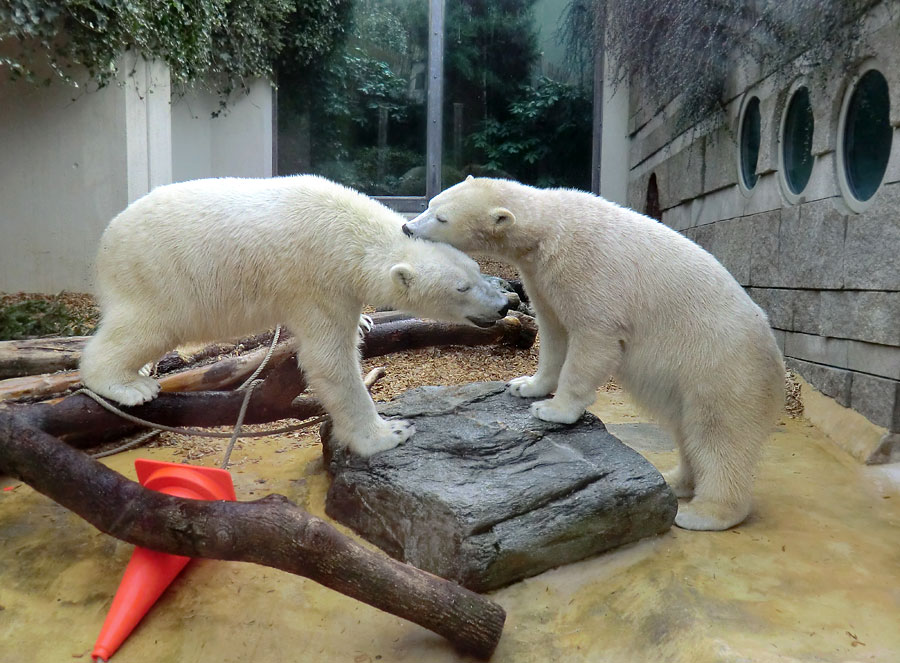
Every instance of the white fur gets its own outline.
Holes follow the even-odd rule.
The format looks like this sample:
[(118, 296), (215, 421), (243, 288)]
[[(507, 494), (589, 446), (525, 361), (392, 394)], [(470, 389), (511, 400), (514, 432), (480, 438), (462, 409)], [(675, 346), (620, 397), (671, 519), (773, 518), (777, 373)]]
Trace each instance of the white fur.
[(681, 464), (666, 477), (676, 494), (692, 501), (681, 505), (675, 523), (687, 529), (724, 529), (739, 523), (749, 514), (752, 477), (759, 454), (783, 404), (783, 363), (765, 315), (716, 259), (694, 243), (660, 223), (588, 193), (565, 189), (541, 190), (510, 181), (471, 178), (434, 197), (427, 211), (406, 226), (413, 236), (449, 243), (467, 252), (486, 253), (517, 266), (537, 314), (541, 339), (538, 372), (510, 381), (509, 392), (522, 397), (554, 397), (532, 404), (532, 413), (541, 420), (574, 423), (594, 400), (596, 391), (611, 375), (676, 437)]
[(159, 383), (138, 371), (147, 363), (179, 344), (240, 336), (284, 323), (296, 334), (298, 359), (312, 387), (332, 417), (334, 439), (362, 456), (393, 447), (408, 438), (414, 430), (407, 422), (381, 420), (362, 381), (358, 349), (363, 304), (394, 307), (420, 316), (486, 326), (505, 315), (506, 296), (483, 280), (475, 262), (454, 248), (407, 238), (401, 230), (403, 218), (367, 196), (314, 175), (269, 179), (208, 179), (163, 186), (132, 204), (109, 224), (102, 238), (97, 261), (97, 287), (102, 316), (100, 328), (85, 350), (81, 365), (84, 384), (94, 391), (128, 406), (142, 403), (158, 395)]

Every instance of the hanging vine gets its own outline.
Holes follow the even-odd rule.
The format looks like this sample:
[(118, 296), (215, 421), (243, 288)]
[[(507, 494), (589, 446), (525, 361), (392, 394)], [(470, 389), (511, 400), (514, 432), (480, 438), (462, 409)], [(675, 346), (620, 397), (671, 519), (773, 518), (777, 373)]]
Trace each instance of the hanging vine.
[(852, 56), (846, 44), (853, 44), (858, 36), (857, 19), (880, 0), (573, 0), (568, 5), (561, 28), (570, 52), (582, 59), (594, 42), (590, 37), (601, 23), (605, 23), (605, 48), (616, 64), (615, 84), (627, 80), (640, 92), (643, 105), (656, 113), (680, 93), (681, 97), (679, 124), (690, 127), (721, 107), (726, 83), (737, 62), (756, 62), (764, 73), (776, 72), (803, 53), (810, 62), (827, 62)]
[(280, 57), (289, 57), (293, 66), (302, 68), (330, 49), (342, 30), (349, 0), (183, 0), (179, 2), (160, 2), (153, 0), (0, 0), (0, 69), (6, 68), (10, 77), (45, 85), (57, 78), (77, 87), (90, 80), (103, 87), (115, 78), (121, 53), (131, 50), (168, 63), (173, 84), (198, 81), (224, 96), (243, 86), (246, 79), (272, 76), (274, 62)]

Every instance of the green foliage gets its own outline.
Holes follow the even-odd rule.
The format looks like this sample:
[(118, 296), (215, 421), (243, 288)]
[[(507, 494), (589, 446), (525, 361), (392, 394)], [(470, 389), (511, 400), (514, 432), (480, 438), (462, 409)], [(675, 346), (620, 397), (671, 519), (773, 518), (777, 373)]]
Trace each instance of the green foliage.
[[(424, 105), (409, 98), (408, 90), (411, 64), (425, 57), (426, 34), (416, 28), (425, 23), (427, 4), (405, 0), (361, 0), (354, 3), (348, 18), (343, 43), (315, 66), (299, 72), (283, 63), (279, 63), (279, 173), (312, 171), (375, 195), (397, 194), (401, 189), (400, 175), (422, 162), (424, 150)], [(389, 124), (391, 131), (389, 146), (377, 147), (380, 126), (384, 131)]]
[[(427, 62), (427, 2), (411, 0), (357, 0), (353, 6), (345, 41), (319, 68), (299, 74), (279, 67), (279, 173), (314, 171), (374, 195), (420, 195), (424, 193), (425, 129), (424, 90), (412, 85)], [(532, 183), (590, 187), (591, 102), (589, 88), (543, 79), (533, 85), (521, 85), (531, 79), (539, 57), (534, 11), (537, 0), (459, 0), (446, 3), (444, 67), (444, 135), (451, 137), (457, 120), (462, 134), (475, 130), (453, 153), (445, 146), (444, 184), (457, 180), (467, 172), (511, 175)], [(590, 82), (591, 67), (579, 61), (574, 79)], [(388, 143), (377, 148), (380, 134)], [(456, 104), (461, 116), (452, 110)]]
[(224, 94), (243, 85), (243, 79), (272, 76), (273, 62), (283, 53), (297, 66), (303, 66), (332, 47), (350, 0), (186, 0), (164, 3), (153, 0), (0, 0), (0, 66), (7, 66), (12, 77), (47, 84), (54, 75), (76, 86), (81, 68), (102, 87), (117, 75), (117, 61), (122, 52), (134, 50), (149, 58), (158, 58), (168, 63), (174, 83), (199, 81)]
[(592, 117), (592, 100), (587, 89), (542, 77), (536, 86), (523, 86), (516, 100), (508, 106), (508, 118), (503, 123), (492, 117), (485, 120), (479, 130), (470, 136), (471, 143), (482, 152), (487, 160), (483, 165), (487, 170), (514, 172), (517, 179), (545, 187), (563, 185), (590, 189), (590, 151), (584, 148), (591, 143)]
[(95, 325), (68, 309), (63, 302), (57, 300), (35, 299), (28, 299), (0, 306), (0, 340), (14, 340), (37, 336), (67, 336), (92, 334)]
[(712, 113), (721, 110), (726, 81), (738, 61), (756, 63), (763, 73), (784, 71), (783, 76), (792, 75), (783, 67), (803, 53), (810, 64), (854, 57), (847, 44), (855, 41), (855, 19), (880, 0), (679, 0), (572, 0), (572, 6), (584, 9), (570, 13), (573, 20), (566, 25), (568, 43), (583, 43), (585, 23), (605, 22), (606, 48), (614, 57), (618, 67), (617, 80), (628, 80), (638, 89), (644, 104), (654, 112), (659, 111), (678, 94), (682, 96), (680, 124), (690, 126)]
[(465, 0), (447, 3), (445, 66), (445, 96), (450, 102), (479, 100), (479, 104), (467, 103), (465, 123), (469, 126), (489, 116), (504, 121), (511, 101), (516, 97), (523, 81), (528, 81), (539, 56), (533, 11), (536, 0), (501, 0), (490, 2), (483, 0)]

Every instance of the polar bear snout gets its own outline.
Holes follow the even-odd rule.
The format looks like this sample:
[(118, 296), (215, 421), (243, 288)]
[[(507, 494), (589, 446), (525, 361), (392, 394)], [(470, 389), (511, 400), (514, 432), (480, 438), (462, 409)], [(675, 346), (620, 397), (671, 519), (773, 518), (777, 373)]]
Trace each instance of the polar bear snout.
[(502, 306), (497, 310), (496, 315), (487, 317), (470, 315), (465, 317), (468, 321), (477, 326), (483, 328), (491, 327), (498, 321), (505, 318), (510, 308), (509, 300), (506, 300)]

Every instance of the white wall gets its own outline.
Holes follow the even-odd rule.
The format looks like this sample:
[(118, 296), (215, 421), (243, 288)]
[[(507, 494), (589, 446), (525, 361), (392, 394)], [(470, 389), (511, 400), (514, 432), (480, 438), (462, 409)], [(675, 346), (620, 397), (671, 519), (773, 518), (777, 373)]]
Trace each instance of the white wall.
[(202, 89), (190, 89), (183, 95), (173, 95), (171, 109), (173, 181), (183, 181), (207, 177), (237, 176), (242, 177), (271, 177), (273, 170), (273, 92), (269, 81), (259, 80), (250, 84), (249, 94), (238, 94), (229, 99), (226, 109), (216, 117), (212, 117), (213, 112), (220, 110), (219, 97)]
[(206, 92), (194, 92), (172, 99), (168, 68), (126, 53), (119, 69), (132, 74), (105, 88), (87, 91), (57, 82), (44, 88), (20, 82), (12, 83), (0, 71), (0, 292), (92, 292), (92, 266), (100, 235), (110, 220), (131, 202), (158, 186), (174, 181), (224, 175), (263, 177), (272, 175), (272, 88), (266, 81), (253, 82), (249, 94), (235, 97), (224, 115), (211, 119), (211, 112), (218, 109), (218, 98)]
[(61, 84), (41, 88), (21, 82), (11, 83), (3, 75), (0, 79), (0, 292), (33, 291), (86, 290), (90, 282), (90, 271), (87, 257), (96, 250), (97, 239), (110, 218), (127, 204), (127, 169), (125, 94), (115, 86), (91, 93)]

